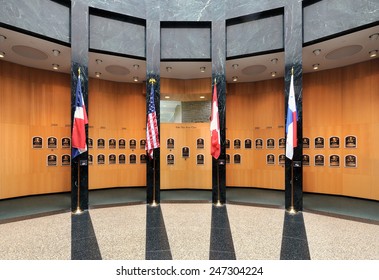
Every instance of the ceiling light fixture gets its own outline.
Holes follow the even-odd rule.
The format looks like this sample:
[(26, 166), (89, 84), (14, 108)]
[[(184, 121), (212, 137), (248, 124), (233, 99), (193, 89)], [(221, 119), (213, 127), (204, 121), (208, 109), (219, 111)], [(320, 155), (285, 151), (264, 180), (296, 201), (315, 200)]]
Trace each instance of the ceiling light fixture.
[(373, 50), (369, 52), (370, 59), (371, 58), (377, 57), (378, 53), (378, 50)]
[(369, 39), (373, 40), (377, 40), (379, 37), (379, 33), (375, 33), (371, 35), (370, 34)]
[(140, 81), (139, 80), (138, 77), (134, 76), (136, 77), (133, 77), (133, 81), (136, 82)]
[(172, 70), (172, 67), (166, 67), (166, 71), (169, 72), (173, 71)]
[(204, 73), (206, 69), (206, 67), (200, 67), (200, 72)]
[(313, 51), (314, 55), (318, 56), (321, 52), (321, 49), (316, 49)]
[(233, 76), (232, 79), (233, 82), (237, 82), (238, 81), (238, 77), (237, 76)]
[(273, 58), (272, 60), (271, 58), (271, 62), (274, 64), (277, 64), (278, 60), (277, 58)]
[(101, 59), (97, 59), (95, 60), (97, 64), (101, 64), (103, 61)]
[(139, 65), (138, 64), (134, 64), (133, 67), (136, 71), (137, 70), (139, 69)]
[(98, 78), (101, 76), (101, 72), (95, 72), (95, 76)]
[(239, 66), (238, 64), (233, 64), (232, 67), (234, 70), (237, 70)]
[(54, 56), (59, 56), (60, 55), (60, 51), (56, 49), (53, 49), (52, 51)]
[(6, 40), (8, 38), (6, 36), (2, 35), (0, 35), (0, 42), (2, 42)]
[(205, 96), (200, 96), (200, 99), (205, 99)]
[(276, 77), (277, 72), (273, 71), (272, 73), (271, 71), (271, 76), (274, 77)]
[(57, 64), (52, 64), (52, 66), (54, 70), (58, 70), (59, 69), (59, 65)]
[(4, 58), (5, 57), (5, 53), (0, 51), (0, 58)]
[(313, 64), (313, 66), (312, 66), (314, 70), (318, 70), (320, 65), (318, 64)]
[(170, 99), (170, 96), (166, 95), (165, 98), (166, 99)]

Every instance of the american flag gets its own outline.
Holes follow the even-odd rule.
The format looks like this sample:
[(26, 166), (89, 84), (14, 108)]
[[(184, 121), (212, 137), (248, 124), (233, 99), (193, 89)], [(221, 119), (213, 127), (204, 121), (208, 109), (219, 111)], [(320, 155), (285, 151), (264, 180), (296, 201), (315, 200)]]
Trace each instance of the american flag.
[(148, 107), (147, 117), (146, 136), (147, 141), (146, 142), (146, 149), (150, 158), (153, 159), (153, 150), (160, 147), (159, 140), (158, 129), (154, 99), (154, 90), (153, 85), (152, 83)]

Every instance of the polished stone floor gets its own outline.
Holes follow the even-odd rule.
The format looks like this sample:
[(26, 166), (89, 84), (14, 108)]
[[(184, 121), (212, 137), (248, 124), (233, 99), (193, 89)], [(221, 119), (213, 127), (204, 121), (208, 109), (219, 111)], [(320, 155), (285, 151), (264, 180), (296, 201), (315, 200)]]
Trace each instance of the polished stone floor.
[[(103, 190), (90, 193), (91, 209), (75, 216), (69, 212), (69, 197), (65, 194), (31, 197), (0, 201), (0, 260), (68, 260), (72, 259), (137, 260), (286, 260), (379, 260), (379, 220), (378, 202), (372, 201), (333, 197), (304, 197), (304, 211), (293, 215), (284, 210), (282, 192), (246, 189), (237, 189), (228, 192), (228, 204), (218, 207), (209, 202), (209, 191), (193, 191), (189, 190), (162, 192), (162, 201), (156, 208), (144, 203), (145, 194), (144, 189), (123, 189)], [(350, 210), (351, 206), (359, 209)]]

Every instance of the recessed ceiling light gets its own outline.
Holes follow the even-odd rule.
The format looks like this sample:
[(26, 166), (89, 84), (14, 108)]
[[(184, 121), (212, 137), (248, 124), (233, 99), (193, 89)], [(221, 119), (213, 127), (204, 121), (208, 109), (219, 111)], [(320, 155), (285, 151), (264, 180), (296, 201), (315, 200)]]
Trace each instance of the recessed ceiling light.
[(276, 76), (277, 72), (273, 71), (272, 73), (271, 71), (271, 76), (274, 77)]
[(101, 72), (95, 72), (95, 76), (98, 78), (101, 76)]
[(134, 64), (133, 67), (136, 71), (137, 70), (139, 69), (139, 65), (138, 64)]
[(370, 34), (369, 39), (373, 40), (377, 40), (379, 37), (379, 33), (375, 33), (371, 35)]
[(272, 60), (271, 58), (271, 62), (274, 64), (277, 64), (278, 60), (277, 58), (273, 58)]
[(97, 59), (95, 60), (97, 64), (101, 64), (103, 61), (101, 59)]
[(133, 77), (133, 81), (136, 82), (138, 82), (139, 78), (138, 80), (138, 77), (134, 76), (136, 77)]
[(233, 83), (234, 82), (238, 81), (238, 77), (237, 76), (233, 76), (232, 79)]
[(205, 72), (206, 68), (207, 67), (200, 67), (200, 71), (203, 72)]
[(200, 96), (200, 99), (205, 99), (205, 96)]
[(2, 42), (6, 40), (8, 38), (6, 36), (2, 35), (0, 35), (0, 42)]
[(369, 56), (372, 58), (377, 57), (378, 53), (378, 50), (373, 50), (369, 52)]
[(52, 66), (54, 70), (58, 70), (59, 69), (59, 65), (57, 64), (52, 64)]
[(238, 69), (239, 65), (237, 64), (233, 64), (232, 67), (234, 70)]
[(5, 53), (4, 52), (0, 52), (0, 58), (4, 58), (5, 57)]
[(166, 71), (169, 72), (173, 71), (172, 70), (172, 67), (166, 67)]
[(59, 56), (60, 55), (60, 51), (56, 49), (53, 49), (52, 51), (54, 56)]
[(165, 98), (166, 99), (170, 99), (170, 96), (166, 95)]
[(321, 53), (321, 49), (316, 49), (313, 51), (314, 55), (318, 56), (316, 55), (319, 55)]
[(313, 64), (313, 66), (312, 66), (314, 70), (318, 70), (320, 65), (318, 64)]

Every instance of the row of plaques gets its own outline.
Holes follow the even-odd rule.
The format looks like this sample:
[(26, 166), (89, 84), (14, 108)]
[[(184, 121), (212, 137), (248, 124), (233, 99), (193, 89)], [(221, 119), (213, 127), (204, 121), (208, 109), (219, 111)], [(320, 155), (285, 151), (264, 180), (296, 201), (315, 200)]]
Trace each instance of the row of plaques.
[[(357, 166), (357, 157), (354, 155), (345, 155), (344, 165), (345, 167), (356, 168)], [(341, 165), (340, 160), (340, 156), (335, 154), (329, 156), (329, 167), (340, 167)], [(314, 166), (325, 166), (325, 156), (320, 154), (314, 156)], [(266, 154), (266, 164), (271, 165), (275, 164), (275, 154)], [(302, 158), (302, 166), (311, 166), (311, 161), (309, 155), (304, 154)], [(242, 158), (240, 154), (233, 154), (233, 164), (240, 164)], [(285, 155), (281, 153), (278, 157), (278, 165), (285, 165)], [(230, 155), (226, 153), (226, 163), (229, 164), (231, 163)]]
[[(265, 141), (261, 138), (257, 138), (255, 141), (255, 149), (264, 149), (264, 141), (267, 149), (274, 149), (276, 146), (276, 142), (274, 138), (269, 138)], [(357, 136), (349, 135), (345, 137), (344, 148), (357, 148)], [(320, 136), (314, 138), (314, 148), (321, 149), (325, 148), (325, 138)], [(329, 137), (329, 148), (340, 148), (340, 137), (336, 136)], [(233, 139), (233, 149), (241, 149), (241, 139)], [(244, 149), (252, 149), (252, 139), (244, 139)], [(302, 143), (303, 141), (303, 148), (310, 148), (310, 138), (304, 137)], [(278, 143), (278, 148), (285, 148), (286, 145), (285, 138), (279, 138)], [(228, 150), (230, 147), (230, 140), (226, 139), (225, 145)]]
[[(119, 149), (126, 149), (126, 143), (127, 143), (125, 139), (121, 139), (117, 140), (112, 138), (108, 140), (108, 149), (116, 149), (117, 145)], [(32, 147), (35, 149), (39, 149), (43, 148), (43, 138), (39, 136), (34, 136), (32, 139)], [(52, 136), (47, 138), (47, 148), (54, 149), (58, 148), (58, 140), (56, 137)], [(61, 148), (71, 148), (71, 139), (67, 137), (63, 137), (61, 140)], [(99, 138), (97, 141), (97, 149), (104, 149), (106, 145), (106, 140), (103, 138)], [(133, 150), (137, 148), (137, 139), (129, 139), (129, 149)], [(139, 141), (139, 149), (145, 149), (146, 141), (144, 138)], [(93, 139), (88, 137), (88, 148), (93, 148)]]
[[(127, 162), (127, 156), (124, 154), (119, 154), (118, 156), (114, 154), (110, 154), (109, 156), (108, 154), (108, 164), (126, 164)], [(47, 165), (50, 166), (58, 166), (58, 156), (54, 154), (49, 154), (47, 157)], [(65, 154), (61, 156), (61, 165), (64, 166), (70, 166), (71, 164), (71, 156), (67, 154)], [(102, 154), (98, 154), (96, 157), (96, 163), (100, 165), (106, 164), (106, 155)], [(129, 163), (132, 164), (137, 164), (137, 155), (133, 154), (130, 154), (128, 158), (129, 158)], [(139, 163), (142, 164), (146, 163), (147, 159), (147, 158), (146, 154), (141, 154), (139, 157)], [(94, 163), (94, 160), (93, 155), (88, 155), (88, 164), (90, 165)]]

